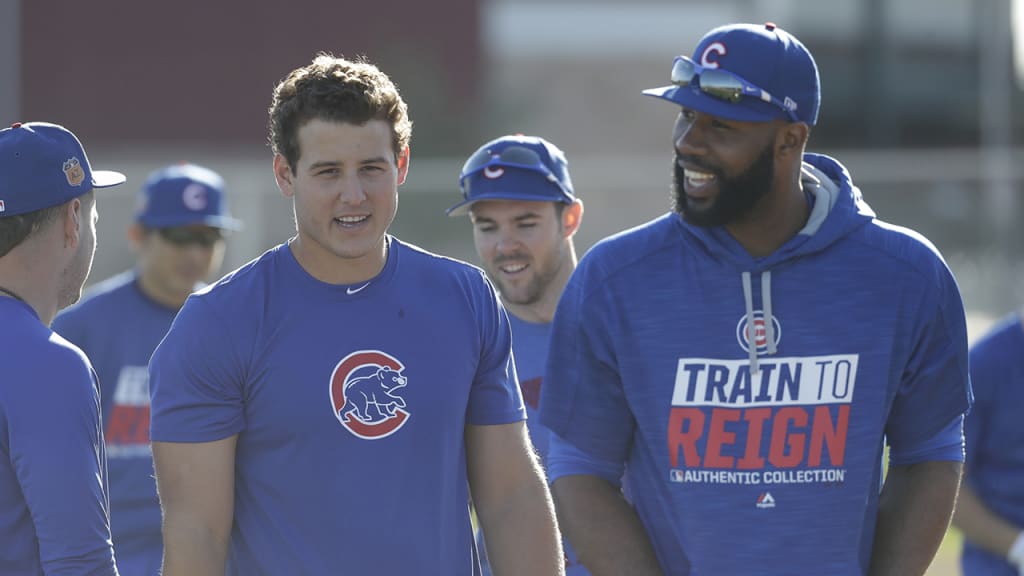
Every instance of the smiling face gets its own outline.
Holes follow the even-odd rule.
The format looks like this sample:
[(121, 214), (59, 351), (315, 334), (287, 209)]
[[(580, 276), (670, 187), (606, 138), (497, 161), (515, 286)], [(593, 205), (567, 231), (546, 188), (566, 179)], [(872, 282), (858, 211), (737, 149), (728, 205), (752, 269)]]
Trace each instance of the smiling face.
[(298, 235), (291, 248), (296, 258), (306, 271), (322, 281), (334, 283), (354, 283), (372, 278), (383, 268), (386, 257), (385, 236), (397, 212), (397, 187), (404, 182), (408, 166), (408, 149), (403, 149), (396, 160), (392, 142), (392, 128), (386, 120), (371, 120), (362, 125), (313, 119), (299, 129), (297, 138), (299, 154), (293, 171), (282, 155), (275, 156), (274, 167), (278, 185), (286, 197), (292, 198)]
[(495, 200), (474, 202), (470, 213), (475, 247), (485, 270), (497, 287), (506, 306), (520, 318), (550, 320), (559, 297), (577, 262), (570, 238), (578, 227), (582, 207), (581, 203), (557, 205), (553, 202)]
[(775, 126), (771, 123), (756, 123), (725, 120), (684, 108), (679, 115), (674, 128), (675, 156), (673, 175), (673, 196), (676, 210), (689, 222), (698, 226), (725, 226), (749, 216), (760, 202), (771, 192), (775, 177)]

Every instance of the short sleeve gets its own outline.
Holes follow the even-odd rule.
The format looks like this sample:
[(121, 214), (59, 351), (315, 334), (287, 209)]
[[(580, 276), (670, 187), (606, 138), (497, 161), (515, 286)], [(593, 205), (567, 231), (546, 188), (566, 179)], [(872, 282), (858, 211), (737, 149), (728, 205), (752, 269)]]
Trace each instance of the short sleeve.
[(480, 348), (480, 356), (470, 395), (466, 422), (476, 425), (504, 424), (521, 421), (526, 418), (525, 407), (519, 386), (512, 352), (511, 329), (507, 314), (490, 282), (480, 273), (474, 280), (471, 290), (475, 304), (475, 320), (478, 324)]
[(244, 372), (242, 360), (241, 339), (205, 300), (193, 296), (188, 299), (150, 360), (151, 440), (163, 442), (206, 442), (219, 440), (239, 433), (244, 427)]
[(954, 280), (942, 263), (940, 282), (933, 292), (936, 296), (922, 298), (912, 336), (909, 360), (903, 372), (886, 427), (886, 435), (891, 448), (901, 453), (911, 453), (926, 448), (929, 442), (955, 419), (969, 409), (972, 400), (968, 367), (966, 324), (962, 301)]
[(100, 421), (98, 388), (94, 372), (80, 353), (56, 336), (50, 341), (57, 353), (37, 363), (30, 386), (19, 389), (10, 405), (18, 407), (7, 414), (7, 440), (11, 462), (32, 518), (38, 540), (41, 563), (46, 574), (116, 574), (110, 535), (105, 456)]
[[(612, 337), (614, 333), (612, 318), (614, 304), (608, 290), (598, 290), (589, 283), (590, 269), (586, 258), (574, 273), (561, 298), (555, 315), (540, 404), (541, 423), (590, 456), (604, 461), (625, 461), (635, 424), (622, 388)], [(586, 294), (596, 294), (589, 299)]]

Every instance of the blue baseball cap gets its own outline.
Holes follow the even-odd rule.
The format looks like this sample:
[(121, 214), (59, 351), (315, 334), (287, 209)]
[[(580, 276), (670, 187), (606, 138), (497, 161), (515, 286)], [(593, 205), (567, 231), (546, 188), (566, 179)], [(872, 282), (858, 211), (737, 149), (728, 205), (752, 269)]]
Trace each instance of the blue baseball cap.
[(733, 103), (708, 95), (695, 84), (684, 86), (673, 85), (643, 90), (644, 94), (664, 99), (688, 108), (714, 116), (739, 121), (765, 122), (778, 118), (787, 118), (788, 114), (783, 108), (765, 99), (765, 92), (784, 104), (799, 121), (812, 125), (816, 123), (820, 102), (820, 82), (817, 66), (810, 52), (797, 38), (770, 22), (762, 25), (746, 24), (731, 24), (713, 29), (704, 36), (695, 49), (691, 60), (701, 68), (724, 70), (761, 89), (760, 98), (747, 96)]
[(136, 221), (149, 228), (162, 228), (193, 225), (204, 225), (221, 229), (236, 230), (241, 228), (241, 222), (230, 215), (227, 204), (222, 177), (212, 170), (194, 164), (182, 163), (163, 168), (150, 174), (140, 192)]
[(452, 217), (467, 214), (474, 201), (489, 200), (546, 201), (572, 204), (576, 199), (568, 169), (568, 162), (564, 153), (555, 145), (540, 137), (517, 134), (503, 136), (486, 143), (474, 152), (466, 162), (460, 174), (459, 182), (463, 199), (445, 212)]
[(0, 131), (0, 217), (24, 214), (60, 205), (94, 189), (114, 186), (126, 182), (126, 177), (119, 172), (92, 170), (82, 144), (74, 134), (62, 126), (44, 122), (17, 123)]

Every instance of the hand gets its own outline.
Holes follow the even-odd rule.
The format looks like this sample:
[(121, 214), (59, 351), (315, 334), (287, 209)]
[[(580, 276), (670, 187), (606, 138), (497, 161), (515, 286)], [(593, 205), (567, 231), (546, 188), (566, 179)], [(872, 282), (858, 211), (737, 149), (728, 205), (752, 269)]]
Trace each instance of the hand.
[(1007, 554), (1007, 559), (1013, 566), (1017, 568), (1019, 576), (1024, 576), (1024, 531), (1021, 531), (1018, 535)]

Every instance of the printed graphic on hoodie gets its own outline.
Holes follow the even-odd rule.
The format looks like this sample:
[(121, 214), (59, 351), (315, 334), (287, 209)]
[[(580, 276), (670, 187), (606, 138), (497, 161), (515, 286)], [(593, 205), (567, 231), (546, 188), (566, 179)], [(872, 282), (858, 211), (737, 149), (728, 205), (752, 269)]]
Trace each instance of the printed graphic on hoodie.
[[(672, 482), (768, 485), (798, 483), (842, 483), (845, 479), (844, 461), (851, 404), (856, 386), (858, 354), (829, 355), (793, 357), (761, 357), (755, 369), (747, 359), (679, 358), (677, 365), (668, 428), (669, 478)], [(758, 330), (755, 341), (764, 334)]]

